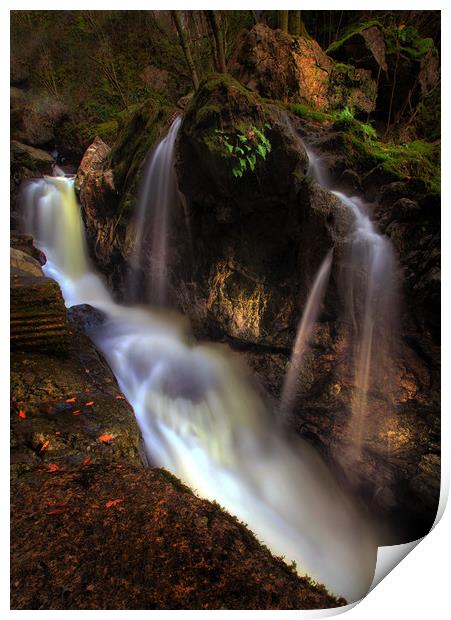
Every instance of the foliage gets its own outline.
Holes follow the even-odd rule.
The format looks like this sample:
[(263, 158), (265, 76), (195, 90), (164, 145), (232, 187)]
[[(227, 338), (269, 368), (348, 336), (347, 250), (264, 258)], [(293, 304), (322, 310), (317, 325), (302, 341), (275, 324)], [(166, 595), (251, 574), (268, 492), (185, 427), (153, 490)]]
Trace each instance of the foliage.
[[(240, 178), (248, 171), (254, 172), (257, 162), (257, 156), (265, 161), (267, 155), (271, 150), (271, 145), (269, 140), (265, 135), (264, 131), (259, 130), (255, 125), (251, 125), (246, 132), (227, 133), (219, 129), (215, 130), (219, 137), (220, 141), (224, 147), (226, 154), (235, 160), (232, 170), (233, 175)], [(270, 131), (271, 127), (267, 122), (264, 127)]]
[(304, 104), (290, 103), (286, 105), (289, 110), (301, 118), (318, 122), (324, 122), (332, 120), (332, 116), (329, 114), (315, 110)]
[(340, 129), (346, 129), (348, 128), (355, 132), (359, 137), (366, 141), (374, 141), (377, 137), (377, 133), (374, 127), (370, 124), (361, 122), (355, 118), (353, 110), (347, 106), (342, 110), (335, 112), (331, 115), (334, 122), (334, 127)]

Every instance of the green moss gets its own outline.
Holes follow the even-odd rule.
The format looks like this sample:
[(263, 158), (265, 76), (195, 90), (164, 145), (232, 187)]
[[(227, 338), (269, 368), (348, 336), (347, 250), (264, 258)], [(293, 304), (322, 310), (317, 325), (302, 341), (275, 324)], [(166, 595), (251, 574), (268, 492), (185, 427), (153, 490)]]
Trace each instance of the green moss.
[(378, 168), (383, 171), (386, 175), (394, 180), (415, 180), (423, 184), (426, 190), (433, 193), (440, 193), (440, 147), (422, 140), (416, 140), (409, 143), (399, 145), (372, 140), (363, 140), (350, 132), (344, 136), (348, 147), (348, 153), (351, 161), (367, 170)]
[(302, 104), (294, 104), (290, 103), (285, 107), (288, 109), (299, 117), (308, 120), (310, 120), (322, 123), (325, 122), (329, 122), (333, 120), (332, 115), (312, 109), (306, 105)]
[[(185, 114), (184, 131), (189, 134), (195, 135), (197, 140), (201, 142), (209, 152), (217, 157), (230, 163), (230, 173), (241, 178), (242, 169), (237, 175), (237, 162), (242, 158), (246, 163), (246, 169), (253, 170), (258, 160), (256, 154), (261, 148), (266, 139), (264, 135), (268, 128), (268, 120), (263, 102), (256, 94), (245, 87), (229, 75), (225, 74), (214, 74), (201, 84), (198, 91), (189, 104)], [(255, 134), (255, 149), (249, 149), (242, 146), (241, 141), (247, 145), (253, 144), (252, 140), (248, 140), (246, 136)], [(244, 148), (247, 157), (239, 154), (240, 148)], [(271, 149), (265, 145), (265, 153)], [(263, 159), (263, 153), (259, 153)]]
[(374, 26), (379, 26), (377, 27), (383, 28), (382, 24), (377, 20), (369, 20), (371, 21), (362, 22), (357, 26), (350, 29), (346, 32), (342, 38), (332, 43), (326, 50), (326, 54), (330, 54), (336, 52), (347, 41), (354, 36)]
[(133, 208), (135, 192), (140, 176), (140, 171), (147, 154), (155, 144), (162, 134), (164, 128), (168, 126), (174, 108), (168, 105), (165, 101), (158, 98), (150, 98), (145, 102), (126, 112), (122, 112), (118, 124), (119, 128), (117, 138), (109, 155), (109, 166), (113, 169), (115, 186), (121, 198), (120, 207), (120, 214)]
[(425, 38), (421, 37), (416, 28), (412, 27), (399, 28), (395, 26), (384, 30), (385, 39), (388, 53), (393, 54), (397, 53), (398, 51), (415, 59), (419, 59), (426, 55), (430, 51), (437, 52), (432, 38)]
[(111, 120), (98, 124), (89, 129), (87, 133), (87, 137), (91, 140), (98, 136), (106, 143), (111, 146), (114, 142), (117, 136), (119, 125), (117, 119), (111, 119)]

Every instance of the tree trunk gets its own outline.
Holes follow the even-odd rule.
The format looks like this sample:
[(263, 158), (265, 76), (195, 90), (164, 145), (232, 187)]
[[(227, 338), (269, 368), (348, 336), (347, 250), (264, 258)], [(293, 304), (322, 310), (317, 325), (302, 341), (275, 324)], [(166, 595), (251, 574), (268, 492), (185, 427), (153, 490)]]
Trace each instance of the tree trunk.
[(279, 28), (285, 32), (288, 32), (288, 10), (284, 11), (279, 11)]
[(307, 31), (303, 21), (301, 11), (296, 11), (297, 14), (298, 12), (298, 18), (299, 36), (306, 38), (311, 38)]
[(179, 11), (173, 10), (171, 12), (173, 19), (178, 35), (179, 39), (185, 58), (187, 64), (190, 72), (193, 85), (196, 92), (199, 86), (199, 80), (194, 62), (191, 53), (182, 25)]
[(215, 42), (218, 67), (219, 72), (226, 73), (226, 68), (225, 51), (223, 34), (218, 22), (216, 12), (212, 10), (213, 11), (205, 11), (212, 30)]
[(297, 11), (289, 11), (289, 33), (295, 36), (299, 36), (300, 32), (300, 11), (295, 10)]

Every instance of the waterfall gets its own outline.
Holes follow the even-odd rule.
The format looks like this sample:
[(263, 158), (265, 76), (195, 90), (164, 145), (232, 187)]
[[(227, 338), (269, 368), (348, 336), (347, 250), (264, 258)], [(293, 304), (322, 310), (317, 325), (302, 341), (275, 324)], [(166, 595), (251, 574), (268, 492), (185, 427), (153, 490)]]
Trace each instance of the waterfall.
[[(361, 516), (353, 502), (340, 488), (313, 448), (297, 436), (288, 443), (259, 395), (254, 389), (247, 370), (223, 345), (196, 344), (182, 316), (143, 307), (126, 307), (115, 304), (87, 259), (82, 222), (74, 193), (73, 180), (65, 178), (43, 178), (26, 187), (24, 204), (28, 232), (34, 235), (38, 246), (49, 258), (44, 271), (60, 283), (67, 305), (87, 303), (103, 310), (107, 318), (104, 324), (97, 327), (92, 337), (108, 361), (125, 395), (132, 405), (143, 436), (150, 462), (172, 471), (202, 497), (219, 502), (224, 508), (249, 525), (258, 538), (275, 553), (297, 563), (297, 570), (324, 584), (332, 592), (346, 597), (349, 603), (367, 594), (374, 575), (377, 544), (366, 519)], [(154, 192), (151, 183), (147, 191)]]
[(368, 208), (361, 199), (355, 196), (351, 197), (332, 189), (324, 161), (306, 147), (309, 160), (309, 173), (324, 187), (330, 190), (353, 215), (353, 225), (346, 253), (341, 262), (341, 293), (344, 303), (344, 320), (352, 348), (352, 361), (354, 377), (349, 434), (355, 458), (360, 457), (366, 435), (378, 428), (378, 411), (371, 412), (368, 401), (370, 396), (380, 402), (378, 409), (385, 411), (393, 406), (393, 388), (395, 341), (398, 302), (396, 280), (396, 263), (392, 246), (389, 240), (378, 232), (369, 215)]
[(283, 385), (281, 399), (281, 410), (283, 415), (287, 414), (293, 405), (294, 400), (296, 396), (296, 383), (305, 353), (309, 343), (316, 320), (317, 320), (326, 289), (332, 262), (332, 251), (329, 251), (320, 266), (310, 293), (300, 322), (287, 373)]
[(137, 213), (135, 225), (136, 231), (136, 239), (134, 253), (132, 261), (133, 266), (132, 279), (132, 294), (134, 299), (142, 300), (142, 281), (141, 276), (144, 271), (144, 301), (151, 303), (157, 307), (166, 304), (167, 288), (168, 238), (170, 217), (178, 200), (178, 193), (176, 177), (173, 163), (175, 142), (181, 123), (181, 117), (177, 116), (173, 122), (167, 134), (148, 157), (143, 174), (143, 179), (138, 198)]

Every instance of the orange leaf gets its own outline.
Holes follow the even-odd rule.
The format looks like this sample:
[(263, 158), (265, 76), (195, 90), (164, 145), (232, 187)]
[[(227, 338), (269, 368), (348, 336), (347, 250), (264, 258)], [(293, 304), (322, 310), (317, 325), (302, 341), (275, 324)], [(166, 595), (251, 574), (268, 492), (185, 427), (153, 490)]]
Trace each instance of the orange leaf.
[(57, 471), (61, 469), (56, 463), (52, 463), (47, 467), (47, 471), (50, 473), (56, 472)]
[(108, 442), (112, 440), (113, 438), (114, 437), (108, 434), (105, 434), (100, 436), (99, 435), (98, 439), (103, 442)]
[(106, 502), (105, 506), (108, 508), (109, 508), (118, 504), (124, 501), (122, 500), (124, 499), (117, 499), (113, 500)]
[(73, 412), (72, 415), (78, 415), (82, 413), (82, 411), (81, 410), (77, 410)]
[(48, 447), (50, 443), (50, 441), (48, 438), (42, 445), (39, 451), (40, 452), (44, 452)]
[(92, 457), (87, 456), (83, 459), (82, 464), (82, 465), (86, 465), (90, 462), (91, 458)]
[(125, 400), (125, 397), (121, 395), (117, 395), (115, 398), (119, 400)]
[(25, 419), (27, 418), (26, 414), (24, 410), (20, 410), (18, 414), (20, 418)]
[(74, 397), (70, 398), (65, 400), (67, 401), (64, 402), (69, 403), (74, 403), (76, 400), (76, 398)]
[(85, 402), (85, 406), (92, 406), (94, 403), (94, 401), (90, 401), (86, 403)]

